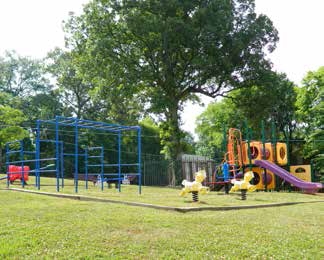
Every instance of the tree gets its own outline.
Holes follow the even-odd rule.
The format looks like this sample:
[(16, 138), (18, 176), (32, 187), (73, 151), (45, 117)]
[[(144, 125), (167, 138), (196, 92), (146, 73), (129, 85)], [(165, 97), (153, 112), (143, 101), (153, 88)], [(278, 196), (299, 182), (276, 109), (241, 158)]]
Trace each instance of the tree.
[(6, 143), (11, 141), (20, 140), (28, 136), (28, 132), (26, 130), (19, 126), (22, 122), (24, 122), (26, 118), (24, 117), (23, 112), (17, 109), (12, 108), (8, 106), (0, 105), (0, 168), (3, 160), (2, 157), (2, 150), (3, 150)]
[[(231, 97), (236, 107), (243, 116), (248, 122), (250, 127), (256, 132), (261, 133), (261, 121), (267, 122), (270, 126), (270, 122), (274, 122), (279, 133), (285, 138), (287, 137), (291, 139), (296, 127), (295, 104), (297, 94), (295, 88), (294, 83), (289, 80), (285, 74), (273, 72), (274, 71), (265, 71), (260, 78), (260, 82), (250, 88), (237, 90), (232, 93)], [(271, 131), (271, 127), (269, 127), (269, 134)]]
[(304, 153), (307, 158), (313, 159), (317, 170), (321, 173), (323, 179), (324, 177), (324, 67), (320, 67), (317, 71), (308, 72), (302, 83), (302, 87), (298, 89), (297, 106), (298, 123), (306, 140), (306, 145)]
[(60, 99), (65, 107), (65, 111), (79, 118), (87, 117), (90, 109), (93, 105), (89, 92), (93, 88), (93, 84), (85, 80), (79, 72), (76, 63), (77, 59), (75, 54), (72, 52), (65, 52), (58, 48), (48, 54), (46, 59), (47, 63), (47, 71), (53, 75), (56, 79), (59, 90)]
[(159, 137), (160, 130), (158, 126), (151, 118), (147, 117), (145, 117), (140, 123), (140, 125), (142, 129), (142, 148), (143, 154), (147, 154), (149, 156), (160, 156), (160, 152), (162, 148), (160, 142), (160, 135)]
[[(88, 71), (93, 72), (99, 77), (105, 77), (114, 78), (117, 82), (122, 78), (133, 91), (140, 91), (146, 98), (152, 112), (159, 114), (164, 121), (163, 132), (163, 141), (167, 157), (175, 159), (181, 151), (181, 139), (183, 135), (180, 129), (180, 119), (179, 112), (183, 107), (184, 102), (193, 98), (197, 92), (212, 97), (222, 96), (234, 89), (248, 86), (255, 80), (263, 69), (269, 67), (269, 62), (265, 59), (264, 50), (272, 51), (278, 38), (277, 33), (270, 20), (264, 15), (257, 16), (254, 11), (254, 1), (248, 0), (225, 1), (221, 0), (203, 1), (180, 1), (176, 0), (160, 1), (156, 0), (136, 1), (131, 0), (119, 1), (112, 1), (95, 0), (86, 6), (82, 15), (78, 17), (72, 16), (66, 27), (68, 45), (82, 53), (82, 59)], [(118, 85), (111, 85), (113, 89)]]
[[(287, 125), (291, 137), (295, 124), (295, 109), (296, 93), (293, 83), (288, 80), (284, 74), (280, 74), (270, 71), (266, 71), (260, 78), (260, 83), (249, 88), (234, 90), (226, 99), (210, 104), (207, 108), (198, 118), (196, 131), (199, 136), (199, 146), (200, 153), (204, 151), (221, 158), (222, 143), (224, 138), (224, 127), (227, 131), (229, 127), (239, 128), (243, 132), (245, 129), (246, 125), (252, 129), (254, 133), (253, 138), (261, 138), (261, 120), (267, 123), (268, 127), (265, 129), (269, 137), (271, 136), (271, 122), (275, 123), (283, 137), (286, 133)], [(260, 133), (258, 136), (256, 133)]]
[(302, 87), (298, 89), (297, 106), (297, 110), (298, 120), (302, 125), (304, 129), (304, 133), (307, 135), (314, 131), (314, 130), (322, 128), (324, 124), (323, 106), (324, 92), (324, 67), (320, 67), (317, 71), (308, 72), (302, 82)]
[(60, 100), (60, 96), (57, 90), (53, 90), (48, 93), (43, 93), (37, 94), (33, 96), (28, 96), (20, 100), (18, 108), (24, 111), (25, 117), (29, 121), (31, 125), (34, 125), (37, 119), (41, 119), (45, 120), (52, 119), (57, 115), (64, 115), (68, 116), (72, 115), (64, 107)]
[(59, 93), (66, 111), (75, 115), (79, 118), (85, 118), (93, 120), (112, 122), (127, 125), (137, 123), (142, 114), (143, 106), (140, 96), (129, 91), (121, 81), (117, 84), (113, 90), (108, 86), (111, 84), (110, 77), (99, 77), (93, 74), (89, 68), (85, 68), (82, 55), (76, 50), (69, 52), (65, 52), (60, 49), (56, 49), (48, 54), (47, 60), (48, 64), (47, 69), (56, 79), (59, 87)]
[(46, 76), (43, 66), (42, 62), (38, 60), (34, 60), (26, 57), (22, 57), (13, 51), (5, 53), (5, 57), (0, 57), (0, 91), (2, 91), (18, 97), (22, 98), (44, 92), (48, 91), (52, 87), (49, 80)]
[(200, 115), (198, 117), (196, 121), (197, 126), (195, 130), (198, 135), (199, 139), (197, 146), (197, 153), (204, 156), (211, 156), (215, 158), (219, 158), (223, 157), (224, 149), (227, 149), (223, 147), (224, 137), (224, 131), (227, 131), (229, 127), (237, 127), (243, 123), (245, 119), (243, 115), (235, 105), (231, 99), (222, 99), (221, 101), (212, 103), (208, 105), (207, 109)]
[[(43, 116), (53, 118), (54, 114), (58, 112), (56, 108), (60, 102), (50, 82), (49, 76), (45, 70), (43, 60), (34, 60), (27, 57), (22, 57), (13, 51), (11, 52), (6, 52), (5, 56), (0, 58), (0, 96), (1, 104), (23, 111), (27, 122), (28, 121), (34, 123), (35, 119), (40, 118)], [(55, 102), (56, 106), (52, 106)]]

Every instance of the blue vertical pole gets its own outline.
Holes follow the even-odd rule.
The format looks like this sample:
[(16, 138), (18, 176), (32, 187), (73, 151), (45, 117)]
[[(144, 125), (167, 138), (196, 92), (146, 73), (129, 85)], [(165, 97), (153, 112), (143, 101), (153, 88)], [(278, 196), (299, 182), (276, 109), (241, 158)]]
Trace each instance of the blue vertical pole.
[(121, 191), (121, 179), (120, 181), (121, 177), (121, 131), (119, 131), (118, 134), (118, 189), (120, 193)]
[(6, 143), (6, 165), (7, 181), (7, 188), (9, 188), (10, 181), (9, 180), (9, 145), (10, 144)]
[(229, 179), (229, 166), (227, 162), (224, 162), (223, 164), (222, 171), (223, 169), (223, 173), (224, 181), (228, 181)]
[(40, 187), (40, 171), (39, 173), (40, 167), (40, 120), (37, 120), (36, 139), (35, 145), (36, 145), (35, 149), (36, 149), (35, 157), (36, 161), (35, 178), (35, 184), (39, 191)]
[(104, 154), (103, 147), (101, 147), (100, 150), (100, 166), (101, 182), (101, 188), (103, 191), (104, 183), (104, 169), (103, 164), (104, 162), (103, 157), (104, 159)]
[(56, 175), (56, 189), (58, 193), (59, 191), (59, 170), (60, 162), (59, 157), (60, 159), (59, 152), (60, 149), (59, 144), (59, 133), (58, 135), (59, 127), (58, 122), (58, 118), (56, 115), (55, 122), (55, 157)]
[(76, 117), (75, 122), (75, 191), (77, 194), (78, 190), (78, 120)]
[(85, 186), (87, 190), (88, 188), (88, 148), (85, 148)]
[(61, 178), (61, 187), (64, 188), (64, 152), (63, 141), (61, 141), (60, 143), (61, 145), (60, 154), (61, 170), (61, 176), (60, 174)]
[(24, 167), (24, 144), (22, 140), (18, 143), (20, 143), (20, 152), (21, 168), (21, 180), (22, 186), (24, 189), (25, 184), (25, 180), (24, 175), (25, 172)]
[(142, 182), (141, 169), (141, 129), (139, 126), (138, 130), (137, 135), (138, 133), (138, 167), (139, 189), (139, 194), (141, 194), (141, 186)]

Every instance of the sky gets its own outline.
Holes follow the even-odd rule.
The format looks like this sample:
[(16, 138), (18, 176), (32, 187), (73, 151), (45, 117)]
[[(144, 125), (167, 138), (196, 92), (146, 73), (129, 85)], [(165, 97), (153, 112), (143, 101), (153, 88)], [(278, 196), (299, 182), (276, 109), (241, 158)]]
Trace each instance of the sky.
[[(268, 57), (272, 60), (275, 70), (286, 73), (289, 79), (300, 85), (302, 79), (308, 71), (317, 70), (320, 66), (324, 66), (324, 36), (323, 32), (324, 20), (324, 0), (256, 0), (256, 12), (267, 15), (273, 22), (279, 33), (280, 39), (274, 52)], [(82, 6), (89, 1), (87, 0), (0, 0), (0, 56), (4, 55), (5, 50), (15, 50), (19, 55), (35, 58), (44, 58), (48, 52), (56, 47), (64, 47), (64, 34), (62, 28), (62, 21), (67, 20), (69, 12), (72, 11), (78, 14), (82, 12)], [(204, 111), (206, 107), (195, 105), (187, 104), (182, 114), (183, 128), (187, 131), (194, 133), (195, 123), (196, 117)], [(206, 105), (213, 100), (209, 98), (203, 98), (202, 101)]]

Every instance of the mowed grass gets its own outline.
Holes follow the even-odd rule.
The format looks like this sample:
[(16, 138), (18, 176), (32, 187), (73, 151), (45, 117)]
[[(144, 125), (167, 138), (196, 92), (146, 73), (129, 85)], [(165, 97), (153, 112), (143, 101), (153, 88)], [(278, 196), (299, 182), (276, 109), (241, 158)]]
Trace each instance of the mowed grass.
[(272, 208), (225, 211), (207, 211), (183, 213), (115, 204), (97, 202), (81, 201), (22, 193), (0, 189), (0, 203), (1, 207), (0, 254), (0, 259), (324, 259), (323, 225), (324, 221), (324, 203), (314, 203)]
[[(293, 192), (289, 193), (283, 192), (258, 192), (248, 193), (246, 201), (242, 201), (239, 192), (227, 195), (222, 192), (211, 192), (205, 195), (199, 195), (200, 203), (192, 203), (192, 194), (188, 194), (184, 197), (180, 197), (179, 195), (181, 188), (156, 187), (142, 186), (142, 193), (139, 194), (137, 185), (122, 185), (121, 192), (112, 185), (112, 188), (108, 188), (106, 183), (103, 192), (100, 186), (94, 186), (92, 182), (88, 182), (88, 189), (85, 188), (85, 181), (79, 181), (78, 189), (78, 193), (75, 193), (75, 190), (73, 180), (65, 179), (64, 181), (65, 185), (63, 189), (60, 187), (60, 194), (69, 194), (108, 199), (118, 201), (125, 201), (130, 202), (145, 203), (163, 206), (180, 207), (215, 207), (230, 206), (253, 205), (292, 202), (309, 202), (322, 200), (324, 202), (324, 196), (303, 194), (299, 192)], [(56, 193), (56, 178), (46, 178), (42, 177), (40, 191)], [(34, 177), (31, 176), (25, 189), (30, 190), (37, 190), (34, 185)], [(9, 185), (13, 188), (21, 188), (20, 182), (16, 180), (15, 185)], [(0, 182), (0, 187), (6, 187), (5, 180)]]
[[(224, 211), (204, 211), (183, 213), (109, 203), (82, 201), (43, 196), (0, 189), (1, 222), (0, 237), (0, 259), (7, 259), (324, 259), (324, 203), (310, 203), (281, 207)], [(324, 200), (322, 196), (307, 195), (296, 193), (259, 192), (248, 194), (247, 202), (239, 200), (237, 194), (226, 196), (213, 192), (200, 197), (202, 202), (198, 204), (191, 203), (191, 197), (184, 198), (178, 197), (179, 189), (144, 187), (142, 195), (138, 195), (136, 186), (124, 186), (121, 193), (113, 189), (101, 190), (94, 186), (88, 191), (80, 187), (79, 194), (119, 200), (153, 203), (160, 205), (193, 206), (216, 206), (284, 202)], [(74, 193), (73, 186), (65, 186), (64, 193)], [(55, 187), (45, 186), (40, 190), (55, 192)], [(53, 180), (43, 178), (42, 182), (50, 184)], [(5, 183), (1, 180), (0, 188), (5, 188)], [(31, 181), (27, 189), (34, 189)]]

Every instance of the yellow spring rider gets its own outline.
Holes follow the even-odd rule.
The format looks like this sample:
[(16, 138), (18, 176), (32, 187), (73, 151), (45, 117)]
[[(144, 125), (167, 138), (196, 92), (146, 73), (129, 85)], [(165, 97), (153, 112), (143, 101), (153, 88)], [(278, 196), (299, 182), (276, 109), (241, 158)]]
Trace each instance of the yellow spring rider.
[(182, 181), (182, 184), (184, 187), (181, 191), (179, 195), (181, 196), (185, 196), (186, 194), (191, 192), (192, 194), (193, 202), (198, 202), (198, 194), (205, 194), (209, 192), (209, 187), (205, 186), (202, 185), (202, 183), (206, 177), (206, 173), (205, 170), (201, 170), (195, 173), (195, 181), (192, 182), (185, 180)]
[(246, 193), (247, 191), (252, 192), (256, 190), (256, 186), (250, 184), (251, 179), (254, 178), (254, 175), (252, 171), (249, 171), (244, 174), (244, 179), (241, 181), (240, 181), (233, 179), (231, 182), (233, 185), (229, 193), (237, 191), (241, 191), (242, 200), (246, 200)]

